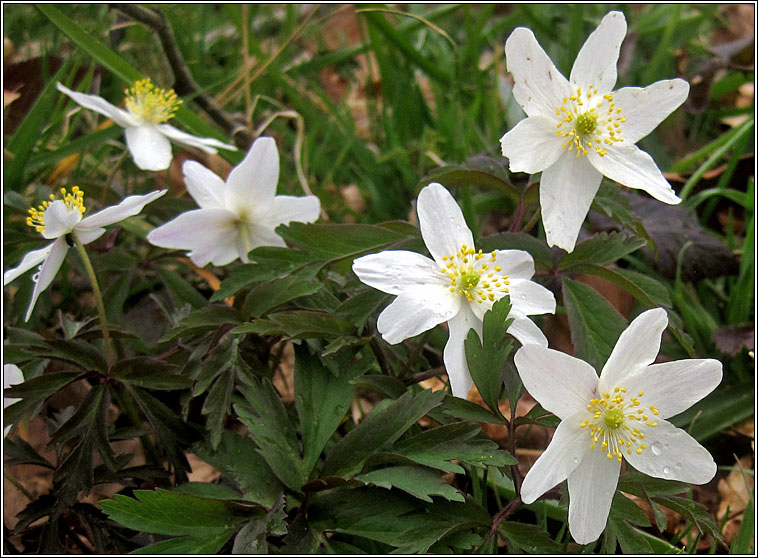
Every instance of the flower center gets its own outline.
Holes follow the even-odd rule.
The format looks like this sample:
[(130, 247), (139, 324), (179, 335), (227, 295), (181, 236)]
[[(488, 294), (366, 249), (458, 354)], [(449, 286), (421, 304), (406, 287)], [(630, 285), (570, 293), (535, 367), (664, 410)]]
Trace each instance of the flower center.
[[(44, 216), (45, 212), (52, 202), (57, 199), (55, 194), (50, 194), (49, 200), (43, 201), (41, 205), (36, 208), (33, 207), (28, 210), (29, 215), (26, 219), (26, 224), (34, 229), (39, 233), (44, 233), (46, 228)], [(60, 198), (70, 211), (77, 210), (82, 214), (87, 210), (84, 204), (84, 194), (78, 186), (72, 186), (70, 193), (64, 188), (60, 188)]]
[(621, 135), (621, 124), (627, 120), (621, 115), (622, 109), (617, 107), (611, 94), (599, 95), (596, 88), (590, 83), (588, 90), (583, 93), (581, 88), (576, 88), (576, 94), (563, 98), (561, 106), (555, 111), (560, 120), (557, 124), (556, 135), (566, 138), (566, 142), (562, 145), (563, 149), (576, 153), (577, 157), (587, 155), (587, 151), (593, 149), (598, 155), (603, 156), (607, 154), (604, 146), (624, 141)]
[(149, 78), (135, 82), (133, 88), (125, 90), (126, 97), (125, 104), (128, 111), (148, 121), (156, 123), (164, 122), (172, 118), (182, 101), (177, 96), (173, 89), (165, 90), (154, 86)]
[(451, 284), (449, 289), (452, 294), (456, 292), (465, 296), (468, 301), (483, 303), (487, 301), (493, 302), (509, 292), (508, 286), (510, 282), (507, 275), (503, 274), (501, 266), (496, 265), (496, 251), (486, 256), (481, 250), (477, 251), (464, 243), (456, 254), (443, 257), (444, 265), (441, 270), (449, 277)]
[(593, 450), (600, 442), (600, 450), (606, 453), (608, 459), (616, 458), (621, 462), (624, 450), (628, 454), (636, 453), (640, 454), (648, 447), (643, 441), (645, 435), (637, 425), (641, 423), (648, 427), (656, 427), (657, 423), (650, 420), (649, 414), (658, 415), (659, 411), (651, 404), (646, 411), (640, 399), (645, 395), (641, 390), (636, 397), (628, 397), (626, 387), (615, 387), (612, 394), (604, 393), (599, 397), (590, 400), (586, 410), (592, 414), (579, 425), (583, 428), (587, 428), (591, 438), (590, 449)]

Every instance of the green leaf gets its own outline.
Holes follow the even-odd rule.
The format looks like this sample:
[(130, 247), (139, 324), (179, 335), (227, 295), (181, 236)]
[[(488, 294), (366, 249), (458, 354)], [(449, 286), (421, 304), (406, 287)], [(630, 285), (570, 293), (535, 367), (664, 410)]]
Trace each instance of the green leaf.
[(494, 190), (513, 200), (521, 199), (521, 193), (506, 177), (481, 169), (471, 168), (465, 165), (449, 165), (434, 169), (419, 182), (418, 189), (434, 182), (441, 183), (448, 189), (468, 187), (478, 187), (485, 189)]
[(729, 554), (752, 554), (754, 549), (753, 535), (755, 526), (754, 519), (754, 497), (751, 493), (751, 495), (745, 509), (739, 530), (736, 537), (733, 538)]
[(161, 343), (177, 339), (190, 334), (194, 334), (200, 332), (214, 330), (222, 326), (229, 324), (238, 324), (244, 321), (242, 314), (234, 308), (224, 305), (212, 305), (204, 304), (202, 308), (194, 311), (180, 320), (180, 322), (161, 339)]
[(518, 549), (531, 554), (545, 554), (549, 555), (560, 554), (564, 554), (561, 546), (556, 542), (542, 529), (535, 525), (505, 521), (500, 524), (499, 529), (500, 533), (513, 545)]
[(306, 279), (296, 275), (290, 275), (262, 284), (254, 288), (249, 292), (247, 300), (251, 302), (244, 304), (243, 313), (254, 317), (260, 317), (270, 310), (291, 300), (316, 293), (321, 287), (321, 281)]
[(477, 244), (484, 252), (509, 249), (522, 250), (528, 252), (534, 260), (536, 268), (541, 269), (545, 271), (553, 268), (553, 257), (550, 249), (545, 242), (525, 233), (505, 232), (504, 232), (480, 238)]
[(477, 422), (502, 424), (506, 424), (503, 418), (495, 415), (480, 405), (451, 395), (446, 396), (439, 410), (447, 415)]
[(321, 471), (321, 477), (332, 476), (348, 477), (360, 470), (364, 462), (372, 453), (390, 445), (421, 418), (440, 403), (445, 394), (441, 391), (435, 392), (424, 390), (414, 396), (410, 391), (380, 410), (375, 410), (343, 438), (336, 443), (328, 454)]
[(57, 372), (59, 373), (46, 374), (31, 379), (4, 389), (3, 392), (5, 397), (39, 400), (44, 399), (57, 392), (65, 386), (78, 378), (82, 374), (78, 372)]
[(123, 382), (150, 389), (163, 390), (176, 390), (191, 387), (191, 380), (187, 377), (176, 374), (177, 367), (148, 357), (136, 357), (119, 361), (111, 370), (111, 375)]
[(563, 299), (571, 331), (571, 339), (574, 346), (575, 355), (593, 366), (596, 371), (600, 371), (607, 360), (621, 333), (626, 328), (626, 321), (610, 303), (591, 287), (564, 277), (563, 282)]
[(437, 495), (451, 501), (465, 501), (464, 497), (454, 488), (445, 482), (438, 474), (426, 468), (410, 466), (394, 466), (377, 470), (355, 477), (358, 481), (388, 489), (395, 487), (424, 501), (433, 502), (431, 496)]
[(206, 498), (222, 500), (242, 500), (241, 494), (235, 490), (225, 485), (194, 481), (182, 484), (174, 488), (173, 491), (201, 498)]
[(206, 307), (208, 302), (205, 297), (178, 273), (170, 269), (163, 267), (157, 269), (158, 275), (177, 305), (184, 303), (188, 303), (195, 309), (201, 309)]
[(657, 496), (654, 501), (678, 513), (688, 521), (692, 521), (701, 533), (712, 537), (721, 544), (725, 546), (725, 543), (713, 518), (709, 513), (706, 507), (702, 504), (686, 498), (675, 496)]
[(95, 370), (102, 373), (106, 371), (107, 365), (103, 356), (92, 344), (77, 340), (67, 340), (58, 339), (47, 341), (45, 349), (35, 352), (35, 356), (43, 358), (54, 358), (70, 362), (86, 370)]
[(646, 245), (646, 241), (640, 238), (627, 236), (620, 233), (613, 232), (609, 233), (600, 233), (587, 240), (577, 244), (574, 251), (563, 256), (558, 263), (558, 270), (565, 270), (575, 266), (585, 264), (604, 265), (615, 262), (626, 255), (633, 252)]
[(344, 373), (337, 377), (315, 357), (311, 355), (305, 345), (295, 346), (295, 403), (300, 420), (300, 428), (303, 441), (303, 458), (308, 474), (312, 471), (324, 447), (345, 416), (353, 397), (354, 387), (350, 382), (355, 374)]
[(424, 431), (414, 436), (406, 438), (395, 444), (390, 452), (402, 456), (421, 464), (448, 472), (462, 474), (466, 471), (452, 461), (457, 460), (478, 467), (515, 465), (518, 461), (505, 451), (499, 449), (497, 443), (486, 437), (479, 435), (481, 429), (478, 425), (468, 422), (457, 422)]
[(383, 223), (376, 225), (354, 224), (312, 224), (293, 222), (286, 226), (282, 225), (275, 230), (283, 239), (299, 247), (305, 251), (328, 262), (332, 262), (347, 258), (354, 258), (364, 254), (383, 250), (401, 241), (418, 236), (418, 230), (406, 223), (401, 223), (402, 227), (397, 227), (398, 223)]
[(240, 419), (249, 429), (260, 449), (258, 450), (272, 470), (287, 487), (299, 493), (310, 472), (305, 470), (305, 465), (300, 456), (299, 445), (295, 432), (283, 403), (270, 381), (264, 378), (254, 382), (252, 386), (238, 386), (247, 402), (235, 404), (234, 408)]
[(618, 490), (614, 495), (609, 516), (621, 520), (625, 520), (644, 527), (650, 526), (650, 522), (648, 516), (636, 503), (625, 496)]
[(158, 542), (133, 551), (129, 554), (151, 555), (166, 554), (174, 555), (195, 554), (215, 554), (219, 551), (235, 532), (235, 528), (232, 527), (227, 529), (215, 531), (205, 534), (192, 536), (178, 537)]
[(598, 276), (608, 280), (620, 286), (649, 308), (662, 307), (671, 308), (672, 302), (667, 289), (665, 285), (655, 279), (634, 271), (617, 268), (611, 269), (591, 264), (581, 264), (574, 267), (574, 271), (578, 273), (585, 273)]
[(273, 313), (268, 315), (267, 319), (259, 319), (237, 326), (231, 330), (234, 334), (253, 333), (264, 335), (282, 334), (289, 338), (299, 338), (330, 337), (355, 334), (355, 326), (347, 320), (326, 312), (303, 310)]
[(219, 446), (215, 449), (207, 442), (198, 442), (193, 447), (195, 454), (201, 459), (214, 467), (237, 484), (243, 493), (243, 498), (269, 508), (273, 506), (282, 490), (282, 486), (268, 464), (258, 451), (255, 443), (252, 439), (240, 436), (230, 431), (223, 431)]
[(617, 540), (624, 554), (633, 555), (650, 554), (654, 553), (650, 544), (642, 534), (641, 532), (634, 528), (624, 521), (616, 521), (615, 524), (617, 532)]
[(631, 231), (637, 236), (645, 239), (655, 253), (655, 243), (646, 230), (641, 220), (634, 214), (630, 201), (615, 184), (611, 184), (603, 180), (592, 204), (592, 209), (598, 211), (622, 226)]
[(507, 318), (511, 308), (510, 297), (507, 295), (493, 304), (492, 309), (486, 312), (483, 319), (482, 341), (474, 329), (469, 330), (467, 337), (464, 342), (465, 352), (471, 377), (476, 385), (483, 400), (495, 414), (500, 414), (499, 401), (503, 386), (506, 361), (514, 345), (506, 331), (513, 320)]
[(124, 526), (137, 531), (168, 535), (180, 535), (209, 536), (233, 527), (240, 520), (223, 501), (201, 498), (186, 494), (159, 489), (154, 490), (134, 490), (135, 499), (116, 494), (112, 500), (104, 500), (100, 502), (101, 509), (113, 520)]

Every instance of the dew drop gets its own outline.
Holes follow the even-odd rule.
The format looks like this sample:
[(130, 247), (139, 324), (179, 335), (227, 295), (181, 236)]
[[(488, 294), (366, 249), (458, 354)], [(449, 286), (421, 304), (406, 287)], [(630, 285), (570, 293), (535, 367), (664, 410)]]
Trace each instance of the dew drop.
[(663, 470), (663, 474), (665, 475), (669, 475), (671, 472), (671, 468), (668, 466), (664, 466)]
[(578, 457), (574, 457), (573, 459), (573, 463), (576, 464), (580, 463), (579, 462), (579, 458)]
[(661, 454), (662, 450), (662, 446), (660, 442), (656, 442), (652, 444), (651, 449), (652, 453), (657, 456)]

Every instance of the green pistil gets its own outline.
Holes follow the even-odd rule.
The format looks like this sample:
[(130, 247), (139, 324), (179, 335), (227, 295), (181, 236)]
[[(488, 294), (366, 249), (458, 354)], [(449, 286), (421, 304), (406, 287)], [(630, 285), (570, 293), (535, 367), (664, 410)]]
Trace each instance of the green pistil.
[(461, 274), (457, 285), (459, 289), (465, 290), (469, 290), (474, 288), (478, 285), (480, 278), (480, 274), (474, 271), (468, 271)]
[(597, 127), (597, 117), (590, 113), (586, 112), (577, 116), (576, 121), (576, 130), (580, 135), (585, 136), (593, 133)]
[(619, 428), (625, 421), (625, 416), (622, 410), (618, 408), (614, 408), (606, 411), (603, 418), (605, 423), (607, 427), (614, 430)]

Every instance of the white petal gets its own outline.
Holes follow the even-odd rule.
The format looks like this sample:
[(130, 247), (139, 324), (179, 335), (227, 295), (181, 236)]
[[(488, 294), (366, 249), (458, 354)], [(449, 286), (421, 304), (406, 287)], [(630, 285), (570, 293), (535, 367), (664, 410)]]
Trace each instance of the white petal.
[(489, 267), (498, 266), (502, 267), (502, 274), (508, 275), (510, 279), (530, 279), (534, 274), (535, 269), (533, 257), (527, 252), (523, 250), (495, 250), (495, 262)]
[(189, 193), (201, 209), (221, 209), (225, 208), (224, 190), (226, 186), (224, 181), (212, 171), (199, 163), (195, 161), (185, 161), (182, 167), (185, 184)]
[(452, 296), (441, 287), (424, 286), (411, 288), (403, 292), (389, 305), (381, 313), (377, 322), (377, 328), (384, 340), (391, 344), (395, 344), (426, 331), (443, 322), (449, 320), (458, 313), (460, 303), (457, 296)]
[(630, 377), (654, 361), (659, 352), (662, 333), (668, 325), (667, 313), (661, 307), (643, 312), (637, 316), (621, 334), (601, 373), (599, 392), (610, 392), (616, 387), (627, 387), (626, 383)]
[(540, 201), (543, 222), (549, 246), (557, 245), (568, 252), (573, 251), (579, 231), (601, 182), (602, 176), (584, 157), (577, 158), (573, 152), (566, 151), (555, 164), (543, 171), (540, 182)]
[(199, 209), (183, 213), (171, 221), (151, 231), (147, 236), (147, 240), (153, 245), (166, 248), (183, 249), (190, 250), (189, 255), (192, 261), (201, 268), (211, 261), (215, 265), (225, 265), (242, 256), (236, 249), (236, 239), (239, 234), (237, 223), (237, 216), (232, 212), (220, 209)]
[(154, 124), (144, 124), (139, 126), (126, 128), (125, 133), (127, 146), (137, 167), (143, 170), (163, 170), (169, 167), (172, 159), (171, 146), (169, 141), (158, 129)]
[(570, 76), (571, 83), (585, 89), (591, 84), (595, 86), (601, 94), (611, 92), (617, 79), (617, 64), (621, 45), (625, 37), (627, 28), (623, 12), (613, 11), (604, 16), (597, 28), (592, 32), (577, 55)]
[[(259, 246), (273, 246), (286, 247), (286, 242), (275, 232), (274, 227), (265, 225), (255, 224), (248, 224), (248, 233), (249, 245), (251, 250)], [(247, 261), (244, 257), (242, 261)]]
[(97, 239), (105, 233), (107, 229), (101, 228), (96, 228), (92, 229), (83, 230), (77, 229), (75, 233), (81, 243), (85, 245), (90, 243)]
[(696, 484), (705, 484), (713, 478), (718, 468), (709, 452), (687, 433), (664, 420), (656, 420), (658, 426), (650, 427), (641, 422), (637, 426), (645, 434), (644, 441), (647, 446), (639, 455), (635, 451), (625, 456), (633, 467), (643, 473), (654, 477)]
[(569, 500), (569, 528), (572, 536), (578, 544), (587, 544), (597, 539), (605, 528), (612, 501), (618, 481), (621, 462), (614, 458), (609, 460), (604, 453), (596, 449), (587, 452), (579, 466), (568, 478)]
[(517, 339), (522, 346), (531, 345), (536, 345), (547, 348), (548, 341), (544, 334), (537, 325), (528, 318), (518, 316), (514, 320), (506, 331), (511, 335)]
[(666, 419), (682, 412), (706, 396), (718, 386), (722, 378), (722, 363), (714, 359), (690, 359), (647, 366), (625, 381), (628, 392), (633, 393), (644, 392), (644, 402), (655, 406), (660, 413), (657, 418)]
[(553, 164), (561, 154), (564, 141), (562, 137), (556, 135), (556, 120), (543, 116), (533, 116), (522, 120), (500, 139), (502, 155), (508, 158), (510, 172), (523, 172), (532, 174), (543, 170)]
[(88, 109), (93, 110), (111, 119), (117, 124), (122, 127), (131, 127), (141, 125), (142, 119), (130, 113), (115, 106), (98, 96), (94, 95), (85, 94), (73, 91), (60, 83), (56, 84), (57, 89), (71, 98), (78, 104)]
[(70, 208), (61, 200), (54, 200), (46, 209), (44, 213), (45, 229), (42, 234), (45, 239), (54, 239), (64, 235), (72, 231), (74, 227), (82, 218), (80, 211)]
[(213, 154), (217, 153), (217, 148), (236, 151), (237, 147), (220, 141), (213, 138), (202, 138), (184, 132), (169, 124), (158, 124), (157, 127), (161, 133), (174, 142), (188, 146), (197, 148), (207, 153)]
[(548, 447), (536, 461), (525, 477), (521, 489), (521, 498), (526, 505), (533, 502), (543, 494), (567, 478), (579, 465), (589, 450), (589, 438), (586, 430), (580, 427), (584, 413), (580, 412), (561, 422), (558, 426)]
[(64, 259), (69, 248), (64, 237), (60, 237), (52, 244), (49, 255), (41, 266), (40, 271), (35, 280), (35, 285), (29, 306), (24, 321), (28, 321), (30, 317), (37, 300), (42, 292), (51, 284)]
[(273, 201), (270, 211), (261, 218), (260, 223), (275, 228), (282, 224), (287, 224), (294, 221), (298, 222), (309, 223), (316, 221), (320, 213), (320, 203), (319, 198), (313, 195), (301, 196), (303, 197), (291, 196), (276, 196)]
[[(19, 384), (24, 382), (24, 377), (22, 371), (14, 364), (4, 364), (3, 369), (3, 388), (6, 389), (14, 385)], [(13, 397), (13, 401), (20, 400)], [(4, 408), (8, 406), (8, 404), (4, 404)]]
[(439, 268), (433, 260), (414, 252), (394, 250), (388, 250), (382, 252), (361, 257), (354, 260), (352, 268), (355, 273), (362, 282), (374, 288), (390, 294), (398, 294), (412, 287), (430, 285), (445, 287), (450, 285), (450, 280)]
[(644, 190), (660, 201), (670, 204), (679, 204), (681, 200), (663, 176), (650, 155), (633, 145), (617, 144), (608, 147), (606, 153), (603, 157), (592, 151), (588, 152), (589, 161), (598, 171), (607, 177), (628, 187)]
[(523, 315), (532, 315), (550, 313), (555, 313), (556, 303), (553, 293), (548, 289), (543, 286), (529, 280), (513, 279), (509, 287), (512, 308), (517, 312)]
[[(464, 342), (470, 329), (474, 329), (481, 339), (482, 333), (482, 322), (473, 314), (468, 303), (460, 303), (460, 311), (448, 321), (449, 337), (444, 349), (443, 357), (453, 396), (466, 399), (473, 383), (469, 370), (465, 352)], [(460, 296), (455, 296), (456, 301), (460, 301)]]
[(52, 242), (51, 244), (41, 249), (31, 251), (25, 254), (21, 262), (17, 267), (4, 272), (4, 285), (6, 285), (21, 275), (40, 264), (42, 262), (47, 258), (53, 246)]
[(88, 231), (110, 225), (121, 221), (129, 217), (139, 214), (146, 205), (165, 195), (168, 190), (162, 190), (143, 195), (135, 195), (127, 197), (117, 205), (108, 207), (85, 218), (75, 227), (77, 231)]
[(555, 67), (551, 60), (537, 42), (531, 30), (521, 27), (514, 30), (506, 41), (505, 51), (508, 71), (512, 72), (514, 79), (513, 95), (518, 103), (530, 117), (540, 115), (550, 117), (554, 116), (555, 110), (562, 106), (562, 99), (573, 94), (570, 85), (566, 79)]
[(625, 143), (634, 144), (647, 135), (687, 99), (689, 91), (689, 85), (685, 80), (677, 79), (659, 81), (645, 88), (631, 87), (623, 88), (613, 93), (614, 103), (623, 110), (621, 114), (627, 119), (620, 130)]
[(421, 234), (427, 248), (436, 262), (442, 265), (443, 257), (454, 255), (460, 250), (463, 244), (473, 248), (474, 243), (472, 234), (466, 223), (460, 208), (451, 194), (440, 183), (432, 183), (422, 189), (418, 196), (417, 209)]
[(242, 162), (232, 170), (227, 179), (225, 193), (226, 207), (242, 216), (253, 218), (259, 218), (268, 213), (273, 203), (275, 197), (279, 174), (279, 157), (277, 147), (273, 138), (267, 137), (261, 137), (254, 142), (250, 150)]
[(527, 390), (544, 408), (564, 420), (581, 411), (586, 414), (586, 407), (591, 399), (596, 397), (598, 380), (595, 370), (586, 362), (561, 352), (536, 345), (525, 345), (515, 353), (514, 362), (524, 385)]

